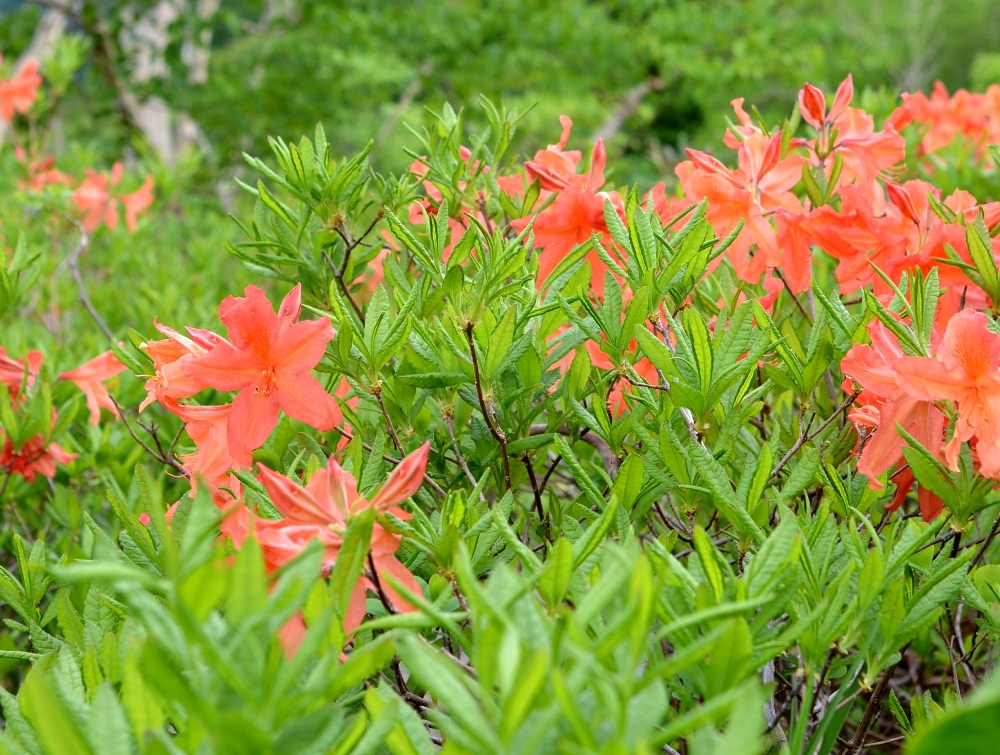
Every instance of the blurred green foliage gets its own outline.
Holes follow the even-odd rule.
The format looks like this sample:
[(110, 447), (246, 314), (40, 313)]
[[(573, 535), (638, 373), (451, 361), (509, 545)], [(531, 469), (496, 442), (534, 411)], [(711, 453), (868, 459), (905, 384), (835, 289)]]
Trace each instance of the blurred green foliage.
[[(730, 99), (744, 96), (772, 120), (806, 80), (828, 90), (851, 72), (859, 89), (924, 90), (938, 77), (950, 88), (986, 84), (999, 78), (996, 61), (1000, 6), (990, 0), (944, 3), (934, 0), (632, 0), (547, 2), (540, 0), (336, 2), (227, 2), (203, 18), (196, 12), (210, 3), (172, 3), (185, 8), (160, 29), (165, 36), (157, 52), (163, 62), (152, 74), (136, 77), (134, 43), (139, 23), (155, 18), (165, 3), (88, 0), (77, 3), (70, 29), (112, 44), (93, 44), (92, 62), (79, 76), (66, 126), (69, 135), (89, 133), (92, 117), (105, 126), (89, 140), (115, 150), (135, 136), (117, 115), (116, 94), (104, 56), (112, 55), (111, 67), (140, 99), (155, 94), (176, 110), (190, 113), (211, 145), (210, 162), (218, 167), (239, 164), (240, 151), (263, 152), (268, 134), (291, 138), (324, 124), (334, 153), (356, 153), (374, 134), (373, 165), (391, 172), (406, 166), (407, 125), (423, 127), (444, 102), (471, 103), (481, 94), (522, 110), (535, 106), (520, 125), (518, 147), (557, 140), (557, 115), (569, 113), (583, 134), (604, 135), (618, 167), (615, 183), (653, 182), (670, 173), (679, 149), (717, 145)], [(41, 10), (36, 3), (0, 3), (0, 36), (14, 55), (27, 47)], [(211, 39), (207, 80), (195, 83), (190, 74), (191, 40)]]

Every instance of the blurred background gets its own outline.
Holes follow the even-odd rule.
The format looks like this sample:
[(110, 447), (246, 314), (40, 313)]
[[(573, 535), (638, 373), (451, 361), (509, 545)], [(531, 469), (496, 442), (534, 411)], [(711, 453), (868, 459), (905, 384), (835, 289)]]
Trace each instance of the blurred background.
[(574, 146), (603, 137), (608, 144), (613, 184), (652, 183), (668, 175), (685, 146), (717, 150), (735, 96), (756, 105), (767, 121), (786, 117), (804, 80), (831, 91), (849, 71), (875, 118), (892, 108), (900, 91), (928, 90), (937, 78), (950, 87), (982, 88), (1000, 80), (1000, 2), (988, 0), (546, 0), (161, 0), (0, 0), (0, 50), (8, 59), (29, 56), (44, 60), (66, 34), (81, 38), (85, 60), (58, 111), (54, 132), (63, 145), (80, 145), (98, 154), (120, 155), (125, 145), (174, 165), (190, 149), (208, 181), (241, 170), (240, 152), (266, 153), (268, 134), (295, 140), (322, 121), (335, 154), (356, 152), (374, 138), (373, 165), (382, 172), (406, 168), (407, 126), (420, 127), (445, 101), (466, 108), (473, 119), (480, 93), (529, 113), (517, 134), (518, 144), (529, 152), (559, 138), (558, 115), (567, 113), (575, 120)]

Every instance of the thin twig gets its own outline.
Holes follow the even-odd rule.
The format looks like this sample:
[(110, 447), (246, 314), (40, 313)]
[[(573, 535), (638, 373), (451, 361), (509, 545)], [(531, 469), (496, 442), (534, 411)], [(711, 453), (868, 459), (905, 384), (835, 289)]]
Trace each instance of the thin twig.
[(785, 290), (792, 298), (796, 306), (807, 322), (812, 323), (813, 319), (806, 310), (796, 295), (792, 291), (780, 268), (772, 268), (774, 273), (782, 282), (784, 284)]
[[(592, 434), (585, 432), (575, 439), (591, 445), (598, 453), (608, 474), (613, 477), (617, 473), (618, 459), (607, 443), (602, 439)], [(546, 423), (539, 423), (529, 426), (529, 435), (533, 436), (553, 432), (574, 439), (574, 435), (565, 425), (551, 431)]]
[[(445, 422), (454, 445), (455, 455), (460, 467), (474, 488), (479, 484), (471, 471), (462, 453), (455, 433), (453, 416), (445, 416)], [(480, 492), (480, 499), (485, 502), (485, 498)]]
[[(777, 711), (773, 711), (767, 715), (769, 722), (763, 734), (769, 734), (773, 729), (779, 725), (781, 719), (789, 710), (793, 700), (797, 697), (799, 692), (805, 681), (805, 676), (797, 678), (795, 685), (790, 690), (785, 700)], [(773, 698), (770, 701), (773, 707)]]
[(970, 572), (982, 559), (992, 541), (1000, 530), (1000, 514), (998, 514), (986, 536), (980, 548), (975, 555), (969, 565)]
[(137, 443), (156, 461), (172, 468), (185, 478), (190, 480), (190, 472), (184, 468), (171, 452), (164, 452), (155, 431), (148, 427), (139, 424), (145, 430), (151, 433), (158, 448), (154, 449), (139, 437), (129, 422), (126, 410), (118, 402), (112, 395), (111, 401), (118, 412), (128, 432), (133, 439)]
[(349, 261), (351, 252), (358, 246), (362, 244), (364, 240), (374, 229), (377, 224), (384, 218), (385, 214), (384, 208), (380, 208), (375, 217), (368, 226), (357, 239), (350, 240), (345, 234), (340, 234), (345, 243), (345, 253), (339, 271), (336, 272), (342, 279), (345, 274)]
[(344, 280), (343, 276), (339, 272), (336, 266), (324, 248), (321, 253), (327, 265), (333, 274), (342, 292), (346, 298), (362, 324), (365, 322), (364, 314), (360, 307), (351, 294)]
[(77, 287), (79, 300), (87, 310), (91, 317), (109, 340), (114, 341), (115, 336), (93, 304), (88, 295), (79, 264), (80, 257), (84, 254), (89, 247), (90, 240), (89, 235), (81, 222), (70, 216), (60, 214), (65, 220), (74, 225), (79, 234), (79, 241), (77, 245), (67, 258), (67, 262)]
[(482, 382), (473, 334), (473, 324), (470, 320), (464, 329), (466, 334), (472, 361), (476, 389), (481, 411), (488, 429), (500, 446), (505, 482), (505, 490), (511, 490), (511, 477), (509, 457), (507, 450), (507, 441), (505, 433), (496, 421), (494, 413), (488, 406), (483, 393)]
[(522, 461), (526, 468), (534, 497), (533, 506), (540, 519), (544, 518), (544, 515), (541, 498), (541, 491), (538, 485), (532, 462), (529, 456), (526, 454), (522, 457)]
[[(889, 683), (897, 665), (897, 663), (883, 671), (869, 699), (854, 736), (847, 745), (846, 754), (859, 753), (864, 749), (864, 743), (876, 716), (881, 707), (883, 698), (889, 689)], [(905, 654), (906, 647), (903, 651)]]
[(388, 413), (381, 395), (382, 392), (380, 383), (371, 388), (372, 395), (375, 396), (395, 447), (401, 453), (403, 453), (403, 447)]
[(385, 592), (377, 572), (371, 552), (368, 552), (367, 559), (373, 583), (380, 600), (390, 614), (397, 614), (398, 612), (394, 605)]
[(663, 509), (659, 500), (653, 501), (653, 508), (666, 526), (677, 533), (678, 537), (685, 542), (691, 544), (693, 540), (692, 536), (680, 521), (671, 518)]
[(800, 435), (792, 447), (778, 463), (772, 471), (769, 479), (774, 479), (795, 454), (803, 445), (816, 437), (820, 434), (837, 419), (838, 415), (852, 405), (861, 392), (856, 390), (836, 409), (832, 415), (813, 431)]

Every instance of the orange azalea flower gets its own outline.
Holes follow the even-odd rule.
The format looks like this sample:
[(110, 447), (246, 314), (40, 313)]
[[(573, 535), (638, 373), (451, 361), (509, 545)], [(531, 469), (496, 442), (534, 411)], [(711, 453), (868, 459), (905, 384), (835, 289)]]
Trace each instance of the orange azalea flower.
[(873, 270), (872, 263), (885, 270), (890, 260), (905, 255), (910, 239), (908, 232), (913, 225), (889, 202), (878, 212), (863, 188), (855, 184), (841, 187), (839, 192), (842, 202), (840, 213), (825, 209), (820, 238), (815, 243), (825, 251), (840, 260), (835, 272), (842, 296), (848, 294), (881, 280)]
[(905, 158), (905, 141), (890, 123), (881, 131), (875, 131), (873, 118), (862, 110), (849, 107), (854, 93), (852, 77), (848, 75), (838, 88), (831, 109), (827, 111), (825, 97), (821, 90), (807, 83), (799, 93), (799, 104), (803, 119), (820, 132), (817, 138), (806, 143), (815, 156), (811, 164), (823, 166), (827, 178), (831, 178), (835, 157), (840, 156), (841, 170), (836, 189), (854, 183), (877, 205), (881, 202), (881, 190), (876, 180), (881, 173), (891, 170)]
[(39, 159), (29, 158), (22, 146), (16, 146), (14, 151), (15, 157), (25, 168), (26, 179), (20, 183), (20, 188), (36, 191), (43, 191), (46, 185), (69, 185), (72, 181), (70, 176), (54, 168), (55, 157), (49, 156)]
[(169, 398), (165, 398), (163, 406), (186, 423), (185, 430), (198, 450), (194, 453), (180, 456), (180, 461), (191, 476), (192, 494), (197, 492), (199, 478), (212, 488), (224, 483), (231, 470), (239, 466), (230, 455), (228, 439), (228, 423), (232, 405), (184, 406)]
[(0, 453), (0, 468), (10, 473), (23, 476), (28, 482), (32, 482), (38, 474), (52, 479), (56, 471), (56, 462), (66, 464), (76, 459), (76, 454), (70, 453), (55, 443), (45, 444), (43, 436), (39, 434), (25, 443), (19, 448), (15, 448), (10, 440), (0, 433), (3, 443)]
[[(335, 562), (341, 542), (341, 534), (346, 530), (349, 518), (362, 509), (372, 507), (401, 519), (410, 517), (396, 506), (414, 494), (421, 484), (429, 452), (429, 443), (425, 443), (415, 452), (406, 457), (390, 475), (378, 493), (369, 502), (357, 492), (355, 477), (342, 469), (331, 457), (326, 468), (313, 473), (305, 487), (301, 487), (289, 479), (265, 467), (260, 468), (260, 476), (276, 508), (286, 517), (282, 520), (254, 520), (254, 534), (262, 546), (268, 568), (274, 569), (296, 555), (315, 537), (326, 547), (326, 567)], [(380, 588), (391, 601), (395, 610), (405, 612), (417, 610), (383, 578), (387, 574), (418, 596), (421, 592), (415, 578), (394, 556), (402, 537), (386, 530), (375, 522), (369, 551), (375, 574), (361, 578), (354, 588), (343, 627), (349, 632), (361, 624), (365, 611), (366, 591)]]
[(950, 467), (957, 471), (961, 443), (976, 437), (982, 475), (992, 479), (1000, 479), (1000, 335), (988, 329), (988, 317), (982, 313), (964, 310), (952, 317), (947, 326), (936, 358), (904, 356), (896, 365), (900, 386), (908, 395), (923, 401), (951, 400), (957, 403), (958, 416), (953, 437), (945, 449), (945, 458)]
[(872, 346), (855, 344), (841, 362), (842, 371), (864, 388), (858, 402), (867, 407), (873, 424), (878, 428), (865, 446), (858, 463), (858, 471), (868, 477), (874, 487), (881, 487), (877, 480), (878, 476), (903, 459), (902, 452), (904, 441), (895, 428), (899, 424), (934, 455), (940, 455), (944, 433), (944, 416), (932, 401), (915, 396), (902, 385), (900, 366), (905, 358), (897, 340), (883, 324), (876, 320), (868, 327)]
[(6, 81), (0, 80), (0, 119), (9, 124), (13, 119), (15, 113), (26, 113), (37, 97), (37, 90), (42, 82), (42, 78), (37, 72), (37, 63), (33, 60), (29, 60), (14, 77)]
[[(804, 212), (800, 200), (789, 190), (800, 180), (804, 158), (796, 154), (780, 158), (781, 136), (779, 132), (770, 138), (758, 133), (751, 133), (739, 146), (739, 168), (731, 170), (713, 156), (691, 149), (686, 150), (690, 160), (679, 164), (675, 171), (690, 201), (709, 200), (706, 218), (720, 236), (726, 235), (743, 220), (744, 228), (726, 253), (741, 280), (758, 283), (767, 267), (779, 267), (782, 263), (775, 231), (768, 218), (779, 209), (794, 213)], [(751, 245), (757, 245), (757, 253), (751, 254)]]
[(87, 406), (90, 412), (89, 424), (98, 424), (100, 420), (100, 409), (105, 408), (118, 418), (118, 413), (107, 390), (102, 383), (124, 371), (126, 367), (115, 358), (110, 350), (72, 370), (61, 374), (58, 379), (69, 380), (82, 390), (86, 397)]
[(43, 356), (39, 351), (29, 351), (24, 360), (15, 360), (8, 356), (2, 346), (0, 346), (0, 382), (8, 389), (12, 400), (16, 399), (25, 376), (27, 365), (27, 375), (26, 388), (31, 386), (41, 367)]
[(890, 115), (890, 123), (898, 129), (911, 122), (919, 123), (925, 130), (921, 143), (921, 152), (926, 153), (932, 152), (954, 141), (957, 136), (964, 135), (976, 143), (981, 143), (990, 124), (987, 108), (990, 101), (986, 95), (974, 94), (960, 89), (951, 97), (942, 81), (936, 81), (930, 99), (922, 93), (902, 94), (903, 104)]
[(745, 97), (730, 100), (739, 125), (731, 125), (724, 134), (723, 141), (726, 146), (737, 151), (744, 140), (752, 136), (764, 134), (743, 107)]
[(336, 401), (309, 372), (321, 360), (334, 333), (327, 318), (298, 322), (301, 309), (301, 284), (297, 284), (283, 300), (276, 315), (262, 290), (253, 285), (247, 286), (245, 298), (228, 297), (220, 306), (219, 315), (233, 343), (221, 340), (207, 354), (181, 361), (181, 370), (187, 377), (218, 390), (238, 391), (228, 422), (228, 435), (231, 455), (239, 464), (250, 466), (252, 451), (260, 447), (277, 424), (280, 409), (291, 417), (325, 432), (331, 430), (343, 418)]
[[(945, 420), (941, 411), (930, 401), (916, 399), (901, 388), (898, 366), (904, 356), (898, 341), (882, 323), (876, 320), (869, 327), (871, 346), (860, 344), (853, 346), (840, 364), (844, 374), (862, 386), (863, 390), (849, 417), (856, 427), (866, 428), (873, 433), (864, 444), (857, 466), (858, 472), (868, 477), (872, 488), (883, 488), (877, 477), (895, 465), (906, 463), (902, 454), (904, 442), (896, 427), (900, 425), (934, 455), (940, 458), (943, 444)], [(918, 500), (923, 521), (930, 521), (942, 511), (943, 503), (937, 496), (921, 487), (918, 491)], [(904, 470), (893, 477), (898, 489), (887, 510), (894, 511), (900, 506), (915, 481)], [(850, 381), (845, 381), (845, 390), (850, 390)]]
[(187, 359), (202, 356), (224, 340), (221, 336), (206, 330), (187, 328), (189, 336), (185, 336), (166, 326), (160, 325), (154, 318), (154, 327), (169, 338), (160, 340), (142, 343), (142, 347), (153, 361), (156, 374), (146, 381), (147, 398), (139, 406), (140, 412), (155, 401), (168, 405), (167, 399), (173, 399), (190, 397), (209, 386), (202, 382), (188, 377), (182, 370), (183, 362)]
[[(596, 233), (606, 247), (611, 242), (604, 216), (605, 202), (610, 201), (619, 215), (624, 216), (624, 202), (617, 192), (598, 191), (604, 184), (604, 167), (606, 163), (606, 151), (602, 140), (598, 140), (592, 151), (590, 169), (581, 175), (575, 171), (581, 158), (579, 151), (564, 151), (573, 122), (565, 115), (560, 118), (563, 130), (559, 143), (537, 153), (534, 160), (525, 163), (528, 179), (539, 179), (543, 197), (556, 193), (556, 199), (535, 218), (532, 228), (535, 246), (540, 248), (538, 279), (540, 284), (575, 247), (589, 240)], [(603, 296), (606, 266), (596, 252), (589, 252), (585, 259), (592, 269), (592, 288), (599, 297)], [(532, 219), (527, 217), (512, 221), (511, 225), (520, 233)]]
[(87, 177), (74, 192), (72, 197), (78, 208), (84, 214), (82, 225), (88, 233), (93, 232), (103, 222), (110, 230), (116, 228), (118, 221), (118, 206), (120, 202), (125, 208), (126, 225), (130, 232), (135, 230), (137, 223), (137, 214), (151, 205), (153, 200), (152, 192), (153, 180), (150, 175), (137, 191), (118, 197), (113, 197), (109, 189), (119, 184), (123, 175), (123, 168), (120, 162), (114, 165), (109, 175), (87, 169)]
[(853, 77), (849, 74), (839, 86), (835, 96), (834, 103), (827, 114), (826, 100), (821, 90), (807, 82), (799, 92), (798, 99), (803, 120), (818, 130), (823, 129), (826, 125), (835, 123), (847, 107), (853, 97)]

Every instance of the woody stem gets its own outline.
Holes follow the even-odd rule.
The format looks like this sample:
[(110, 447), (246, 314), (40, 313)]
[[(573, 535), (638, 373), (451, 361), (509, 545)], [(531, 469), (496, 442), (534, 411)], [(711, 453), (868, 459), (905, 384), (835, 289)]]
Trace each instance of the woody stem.
[(400, 453), (404, 453), (402, 445), (392, 422), (389, 416), (385, 405), (381, 395), (381, 386), (377, 384), (371, 390), (377, 401), (393, 442), (396, 448)]
[(349, 290), (343, 277), (343, 272), (336, 267), (329, 255), (324, 248), (321, 253), (327, 265), (332, 272), (339, 287), (346, 298), (362, 324), (365, 320), (364, 315), (360, 307), (353, 297)]
[(482, 388), (482, 382), (473, 334), (473, 324), (470, 320), (464, 328), (470, 350), (474, 373), (474, 377), (478, 400), (486, 424), (490, 432), (497, 441), (500, 447), (503, 465), (505, 484), (505, 490), (511, 490), (511, 482), (510, 463), (507, 448), (507, 439), (502, 429), (496, 421), (496, 417), (491, 408), (489, 408), (485, 399)]
[(803, 445), (816, 437), (831, 424), (836, 420), (840, 413), (846, 411), (854, 402), (860, 394), (860, 391), (855, 391), (834, 411), (832, 415), (813, 431), (803, 433), (779, 462), (772, 472), (769, 479), (774, 479), (795, 454)]

